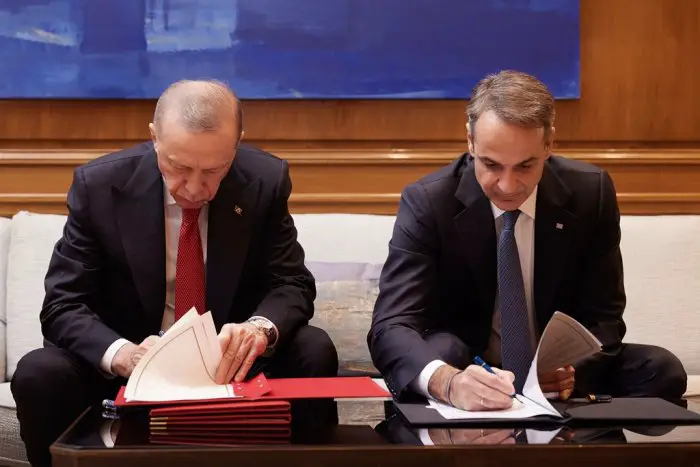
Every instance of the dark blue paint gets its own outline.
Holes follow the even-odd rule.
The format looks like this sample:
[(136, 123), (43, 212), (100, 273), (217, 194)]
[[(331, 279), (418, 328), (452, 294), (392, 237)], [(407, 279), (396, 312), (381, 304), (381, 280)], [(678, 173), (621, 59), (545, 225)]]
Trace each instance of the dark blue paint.
[[(544, 81), (558, 98), (578, 98), (580, 93), (579, 68), (579, 0), (0, 0), (0, 98), (156, 98), (170, 82), (185, 78), (216, 78), (228, 82), (244, 98), (465, 98), (484, 74), (508, 68), (530, 72)], [(188, 40), (190, 45), (171, 45)]]

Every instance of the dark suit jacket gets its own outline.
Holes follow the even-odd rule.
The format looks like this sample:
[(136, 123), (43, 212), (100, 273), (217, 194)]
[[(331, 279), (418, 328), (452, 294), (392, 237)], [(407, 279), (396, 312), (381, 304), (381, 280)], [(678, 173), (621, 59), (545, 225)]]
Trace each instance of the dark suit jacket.
[[(423, 341), (422, 334), (432, 330), (443, 330), (455, 334), (467, 345), (472, 355), (481, 355), (487, 347), (491, 332), (496, 292), (496, 239), (495, 223), (489, 201), (475, 178), (473, 160), (467, 153), (450, 165), (410, 185), (403, 191), (386, 262), (383, 269), (368, 342), (373, 361), (395, 395), (401, 396), (407, 386), (429, 362), (440, 357)], [(534, 300), (537, 325), (541, 333), (555, 311), (566, 313), (582, 323), (600, 339), (607, 353), (618, 352), (625, 329), (622, 316), (625, 303), (620, 245), (619, 213), (614, 186), (608, 174), (593, 166), (553, 155), (545, 164), (536, 202), (534, 270)]]
[[(146, 336), (158, 334), (165, 307), (165, 237), (164, 186), (152, 144), (146, 143), (96, 159), (77, 169), (68, 194), (68, 216), (62, 238), (56, 244), (45, 281), (46, 296), (40, 316), (43, 334), (47, 341), (75, 353), (96, 367), (109, 345), (120, 336), (139, 344)], [(286, 162), (260, 150), (242, 145), (209, 208), (206, 303), (218, 330), (226, 323), (244, 321), (253, 314), (264, 316), (276, 324), (280, 334), (279, 345), (312, 317), (316, 291), (313, 277), (304, 265), (304, 253), (296, 238), (297, 233), (288, 209), (291, 183)], [(242, 209), (240, 216), (235, 209), (236, 205)]]

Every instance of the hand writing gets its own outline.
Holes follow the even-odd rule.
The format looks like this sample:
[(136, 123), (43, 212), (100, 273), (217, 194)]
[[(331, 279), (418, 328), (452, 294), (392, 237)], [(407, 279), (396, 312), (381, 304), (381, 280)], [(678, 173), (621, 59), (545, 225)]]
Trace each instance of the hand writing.
[(238, 382), (242, 381), (257, 358), (264, 353), (268, 345), (268, 338), (262, 330), (248, 322), (239, 324), (225, 324), (218, 336), (222, 351), (222, 359), (216, 373), (215, 380), (216, 384), (226, 384), (234, 379)]
[(559, 393), (559, 398), (565, 401), (570, 397), (573, 391), (575, 383), (575, 370), (573, 366), (569, 365), (568, 366), (549, 372), (539, 374), (538, 377), (542, 391), (545, 392), (555, 392)]
[(428, 434), (435, 445), (445, 445), (449, 444), (462, 445), (480, 444), (485, 445), (515, 444), (515, 435), (513, 429), (467, 429), (463, 428), (449, 429), (439, 428), (437, 429), (429, 429)]
[(471, 411), (498, 410), (510, 408), (513, 402), (511, 396), (515, 391), (513, 385), (514, 377), (513, 373), (494, 368), (495, 375), (476, 365), (471, 365), (452, 379), (450, 391), (450, 400), (455, 407)]
[(111, 365), (111, 372), (125, 378), (129, 378), (135, 367), (146, 352), (151, 347), (156, 343), (159, 338), (158, 336), (150, 335), (140, 343), (142, 344), (137, 345), (130, 342), (124, 345), (118, 350), (113, 359)]

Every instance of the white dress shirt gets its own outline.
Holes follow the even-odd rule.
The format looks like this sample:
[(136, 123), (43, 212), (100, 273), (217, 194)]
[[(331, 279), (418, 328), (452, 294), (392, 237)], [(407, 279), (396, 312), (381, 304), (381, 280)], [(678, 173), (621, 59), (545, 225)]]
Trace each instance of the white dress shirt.
[[(538, 340), (535, 323), (533, 298), (534, 256), (534, 239), (537, 186), (532, 193), (519, 208), (522, 212), (518, 218), (515, 227), (515, 235), (519, 256), (524, 284), (525, 294), (530, 324), (532, 344), (534, 349)], [(501, 352), (500, 313), (498, 296), (496, 296), (492, 325), (492, 331), (487, 350), (484, 355), (484, 359), (498, 366), (501, 361)], [(413, 390), (427, 397), (432, 398), (428, 389), (428, 384), (432, 376), (445, 362), (441, 360), (435, 360), (430, 362), (412, 382)], [(503, 220), (502, 215), (504, 211), (491, 203), (492, 211), (494, 215), (497, 239), (503, 227)]]
[[(166, 276), (166, 295), (164, 312), (160, 331), (167, 331), (174, 322), (175, 296), (176, 263), (182, 216), (182, 208), (178, 206), (164, 183), (165, 217), (165, 236), (166, 258), (165, 270)], [(208, 213), (209, 204), (203, 204), (198, 220), (205, 266), (206, 265), (207, 255)], [(120, 348), (130, 342), (122, 338), (116, 341), (107, 349), (100, 363), (101, 369), (111, 375), (111, 368), (112, 360)]]

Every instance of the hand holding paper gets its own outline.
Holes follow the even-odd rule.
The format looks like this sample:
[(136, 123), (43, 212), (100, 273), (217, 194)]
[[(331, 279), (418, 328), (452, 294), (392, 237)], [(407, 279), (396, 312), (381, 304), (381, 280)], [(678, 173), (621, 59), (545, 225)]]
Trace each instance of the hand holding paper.
[(220, 343), (223, 356), (216, 372), (215, 380), (217, 384), (225, 384), (235, 379), (237, 383), (243, 380), (257, 358), (264, 353), (268, 345), (268, 338), (260, 329), (248, 323), (228, 324), (223, 326), (218, 338)]
[(567, 365), (568, 366), (544, 373), (539, 373), (538, 378), (541, 389), (544, 393), (558, 393), (559, 399), (562, 400), (567, 400), (573, 391), (575, 384), (575, 370), (573, 366)]
[(126, 400), (154, 401), (169, 400), (197, 400), (236, 397), (233, 388), (230, 384), (217, 384), (213, 378), (222, 358), (221, 346), (217, 337), (211, 313), (200, 315), (193, 308), (173, 325), (162, 337), (158, 338), (139, 360), (126, 386), (125, 395)]
[(128, 379), (140, 360), (150, 347), (154, 345), (158, 338), (158, 336), (149, 336), (141, 342), (141, 344), (137, 345), (130, 342), (122, 346), (117, 352), (112, 360), (111, 367), (112, 373)]

